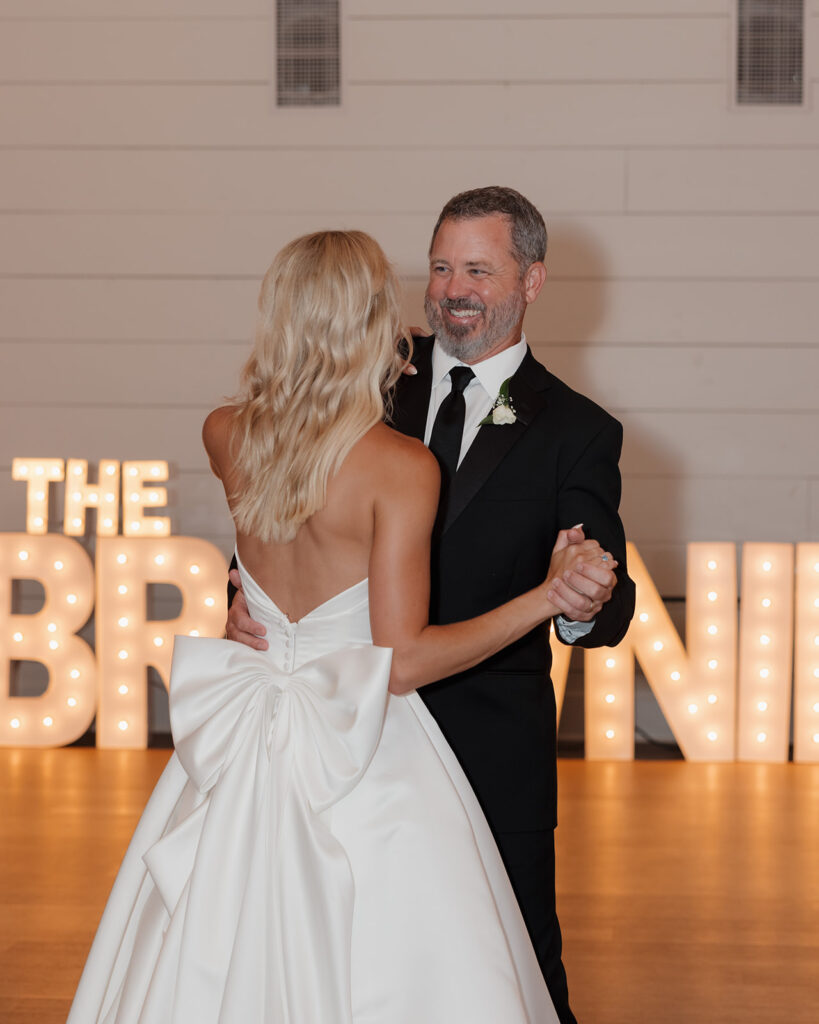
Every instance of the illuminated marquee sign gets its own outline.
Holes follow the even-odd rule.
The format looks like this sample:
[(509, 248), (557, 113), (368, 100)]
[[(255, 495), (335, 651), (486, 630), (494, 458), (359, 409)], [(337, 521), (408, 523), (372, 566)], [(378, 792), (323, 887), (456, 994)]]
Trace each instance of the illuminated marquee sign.
[[(97, 746), (143, 748), (147, 743), (147, 666), (154, 666), (167, 686), (174, 634), (220, 636), (224, 626), (227, 565), (219, 549), (202, 539), (170, 535), (170, 519), (154, 514), (166, 504), (167, 462), (102, 460), (96, 485), (89, 483), (87, 461), (76, 459), (14, 459), (12, 476), (27, 486), (27, 533), (0, 533), (0, 571), (9, 582), (0, 589), (0, 653), (5, 661), (7, 684), (0, 696), (0, 746), (47, 746), (66, 745), (83, 735), (96, 717)], [(745, 544), (742, 548), (742, 593), (738, 617), (736, 546), (730, 542), (689, 544), (686, 596), (686, 645), (682, 642), (636, 548), (629, 546), (629, 567), (637, 588), (637, 613), (620, 646), (585, 651), (586, 756), (591, 759), (632, 759), (634, 752), (634, 662), (638, 660), (685, 758), (694, 761), (787, 761), (793, 684), (794, 761), (819, 763), (819, 544)], [(48, 688), (38, 697), (10, 696), (11, 663), (23, 660), (39, 661), (49, 670)], [(146, 589), (153, 583), (173, 584), (183, 595), (183, 610), (176, 619), (151, 621), (146, 616)], [(11, 581), (36, 579), (45, 590), (45, 603), (35, 614), (14, 614), (11, 607)], [(560, 712), (572, 650), (553, 639), (553, 678)], [(49, 486), (64, 481), (64, 535), (48, 533)], [(96, 567), (76, 537), (85, 535), (87, 510), (96, 512)], [(78, 634), (96, 607), (96, 652)]]
[[(218, 636), (224, 632), (227, 564), (218, 548), (202, 539), (170, 535), (170, 518), (150, 514), (166, 504), (167, 462), (160, 461), (100, 462), (97, 484), (89, 484), (87, 461), (75, 459), (14, 459), (12, 477), (27, 484), (27, 533), (0, 533), (0, 572), (9, 582), (0, 589), (0, 653), (6, 666), (6, 684), (0, 696), (0, 746), (53, 746), (69, 744), (84, 734), (96, 717), (97, 746), (145, 748), (148, 736), (147, 667), (154, 666), (167, 686), (175, 634)], [(49, 672), (48, 688), (38, 697), (19, 697), (9, 695), (12, 661), (40, 661)], [(151, 621), (146, 614), (148, 585), (158, 583), (172, 584), (182, 593), (183, 609), (176, 619)], [(11, 606), (11, 581), (33, 579), (45, 588), (43, 608), (31, 615), (13, 614)], [(48, 533), (49, 485), (65, 481), (64, 535)], [(96, 568), (76, 537), (85, 535), (87, 509), (96, 510)], [(96, 653), (77, 633), (89, 619), (96, 605)], [(117, 535), (121, 509), (123, 536)]]
[[(689, 543), (686, 600), (686, 646), (682, 642), (635, 546), (628, 544), (629, 571), (637, 587), (636, 613), (625, 639), (616, 647), (584, 650), (586, 758), (632, 760), (634, 753), (634, 696), (635, 658), (639, 663), (684, 756), (691, 761), (757, 761), (784, 762), (788, 759), (792, 681), (793, 685), (793, 757), (796, 762), (819, 763), (819, 544), (746, 543), (742, 548), (742, 597), (738, 622), (736, 547), (731, 543)], [(559, 712), (568, 673), (570, 650), (552, 638), (553, 676)]]

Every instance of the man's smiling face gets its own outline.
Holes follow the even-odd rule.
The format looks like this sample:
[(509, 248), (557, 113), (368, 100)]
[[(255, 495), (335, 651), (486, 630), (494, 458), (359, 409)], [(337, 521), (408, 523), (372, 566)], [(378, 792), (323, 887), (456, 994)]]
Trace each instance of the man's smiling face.
[(523, 319), (527, 304), (536, 297), (545, 276), (545, 268), (539, 262), (522, 273), (513, 252), (508, 218), (500, 213), (477, 218), (443, 221), (433, 241), (430, 257), (430, 275), (425, 297), (426, 317), (444, 351), (466, 363), (476, 363), (520, 341)]

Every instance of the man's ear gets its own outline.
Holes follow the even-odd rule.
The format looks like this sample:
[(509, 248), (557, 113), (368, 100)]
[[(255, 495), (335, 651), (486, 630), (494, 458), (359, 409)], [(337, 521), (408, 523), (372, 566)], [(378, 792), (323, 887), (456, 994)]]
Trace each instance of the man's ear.
[(531, 303), (536, 299), (546, 280), (547, 272), (545, 265), (542, 262), (538, 261), (531, 264), (527, 269), (524, 275), (524, 292), (527, 303)]

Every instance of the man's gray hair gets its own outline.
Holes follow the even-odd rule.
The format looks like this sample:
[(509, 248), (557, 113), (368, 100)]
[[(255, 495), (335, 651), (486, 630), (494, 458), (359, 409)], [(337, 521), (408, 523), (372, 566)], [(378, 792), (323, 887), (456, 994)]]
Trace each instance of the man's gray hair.
[(514, 189), (500, 186), (488, 186), (459, 193), (447, 202), (443, 208), (434, 229), (430, 246), (430, 255), (439, 229), (444, 220), (459, 220), (474, 219), (499, 214), (509, 218), (512, 250), (522, 275), (532, 263), (542, 261), (545, 257), (547, 246), (547, 232), (543, 217), (531, 202)]

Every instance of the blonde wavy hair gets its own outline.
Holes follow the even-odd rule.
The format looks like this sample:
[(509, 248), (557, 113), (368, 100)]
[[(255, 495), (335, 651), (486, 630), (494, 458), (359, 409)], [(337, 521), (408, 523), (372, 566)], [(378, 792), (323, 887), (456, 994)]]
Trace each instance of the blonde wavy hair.
[(309, 517), (325, 505), (327, 484), (355, 443), (385, 416), (385, 404), (406, 360), (398, 348), (400, 338), (409, 339), (400, 322), (399, 288), (396, 277), (379, 244), (361, 231), (322, 231), (295, 239), (281, 250), (265, 275), (260, 292), (255, 348), (243, 371), (240, 392), (234, 401), (239, 489), (233, 497), (233, 512), (238, 529), (268, 542), (288, 543)]

